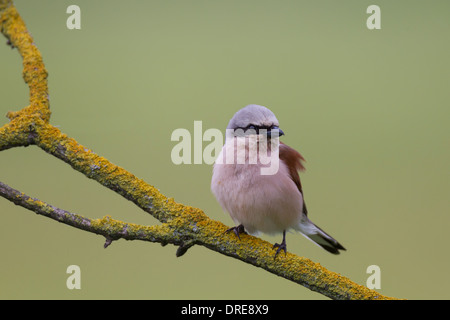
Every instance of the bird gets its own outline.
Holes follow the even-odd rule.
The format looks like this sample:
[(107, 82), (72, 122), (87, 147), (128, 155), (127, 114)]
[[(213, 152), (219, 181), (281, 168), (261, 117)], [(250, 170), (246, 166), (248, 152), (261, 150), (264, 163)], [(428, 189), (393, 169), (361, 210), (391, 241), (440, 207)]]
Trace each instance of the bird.
[(299, 152), (280, 141), (279, 137), (285, 134), (279, 127), (279, 123), (274, 113), (269, 109), (261, 105), (251, 104), (237, 111), (229, 122), (226, 129), (225, 142), (214, 163), (211, 184), (211, 190), (224, 211), (228, 212), (236, 226), (225, 231), (232, 232), (240, 239), (240, 233), (248, 233), (255, 235), (260, 233), (271, 234), (282, 234), (282, 242), (274, 244), (272, 249), (276, 250), (274, 260), (282, 249), (286, 255), (287, 250), (286, 239), (286, 232), (292, 230), (300, 232), (305, 237), (332, 254), (339, 254), (341, 250), (346, 250), (340, 243), (316, 225), (309, 219), (299, 172), (306, 170), (303, 164), (305, 160)]

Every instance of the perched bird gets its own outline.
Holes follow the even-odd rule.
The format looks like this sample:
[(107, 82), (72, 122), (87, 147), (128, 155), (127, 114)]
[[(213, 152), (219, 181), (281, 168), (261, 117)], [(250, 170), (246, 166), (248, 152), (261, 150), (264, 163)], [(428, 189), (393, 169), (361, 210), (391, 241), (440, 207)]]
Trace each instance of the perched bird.
[(298, 231), (311, 241), (333, 254), (340, 254), (339, 250), (346, 250), (343, 246), (308, 219), (302, 188), (298, 171), (304, 169), (303, 163), (304, 159), (299, 152), (279, 141), (279, 137), (285, 134), (279, 127), (279, 123), (273, 112), (264, 106), (256, 105), (248, 105), (234, 114), (227, 127), (225, 143), (214, 165), (211, 186), (211, 190), (224, 210), (228, 212), (237, 225), (226, 232), (233, 231), (240, 239), (239, 234), (246, 231), (251, 234), (261, 232), (269, 234), (282, 233), (283, 237), (281, 244), (276, 243), (273, 248), (276, 249), (275, 258), (282, 249), (286, 253), (286, 231), (292, 229)]

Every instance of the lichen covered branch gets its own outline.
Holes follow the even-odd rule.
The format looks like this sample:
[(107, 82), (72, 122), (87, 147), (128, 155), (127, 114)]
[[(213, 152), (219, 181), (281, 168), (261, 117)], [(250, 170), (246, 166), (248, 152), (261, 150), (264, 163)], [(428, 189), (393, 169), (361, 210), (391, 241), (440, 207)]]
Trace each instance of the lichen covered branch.
[(46, 122), (48, 122), (50, 118), (47, 78), (48, 74), (45, 68), (41, 54), (34, 42), (26, 27), (24, 22), (13, 4), (11, 0), (0, 0), (0, 30), (8, 40), (8, 44), (13, 48), (17, 48), (23, 59), (23, 77), (29, 88), (30, 92), (30, 105), (27, 107), (17, 112), (8, 112), (7, 115), (11, 120), (19, 116), (37, 117)]
[(29, 196), (16, 190), (1, 182), (0, 183), (0, 195), (17, 205), (24, 207), (36, 213), (70, 226), (93, 233), (104, 236), (107, 240), (109, 244), (114, 240), (122, 239), (131, 240), (139, 240), (152, 242), (180, 244), (183, 242), (173, 236), (169, 226), (165, 225), (147, 226), (142, 226), (131, 223), (127, 223), (113, 219), (109, 216), (105, 216), (100, 219), (92, 219), (55, 207), (40, 200)]
[(92, 219), (57, 208), (40, 200), (28, 196), (0, 182), (0, 195), (18, 205), (28, 209), (36, 213), (76, 228), (106, 237), (105, 248), (109, 246), (112, 241), (121, 239), (154, 242), (178, 245), (176, 255), (181, 256), (191, 247), (196, 244), (264, 269), (270, 272), (302, 285), (312, 290), (334, 299), (388, 299), (375, 291), (359, 285), (340, 275), (330, 271), (306, 258), (299, 257), (288, 252), (284, 258), (283, 254), (275, 260), (271, 244), (261, 239), (248, 235), (241, 235), (241, 241), (232, 234), (226, 233), (227, 227), (220, 222), (209, 219), (204, 215), (194, 216), (187, 214), (180, 216), (160, 225), (152, 226), (144, 226), (120, 221), (107, 216), (100, 219)]

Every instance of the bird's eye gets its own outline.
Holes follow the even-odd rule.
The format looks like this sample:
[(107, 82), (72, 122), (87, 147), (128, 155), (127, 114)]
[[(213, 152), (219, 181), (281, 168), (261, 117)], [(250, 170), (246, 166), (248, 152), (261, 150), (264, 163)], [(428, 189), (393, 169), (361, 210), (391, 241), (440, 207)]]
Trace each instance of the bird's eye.
[(259, 127), (251, 124), (252, 125), (248, 125), (246, 128), (246, 132), (247, 130), (251, 130), (251, 132), (249, 132), (250, 134), (254, 133), (259, 134)]

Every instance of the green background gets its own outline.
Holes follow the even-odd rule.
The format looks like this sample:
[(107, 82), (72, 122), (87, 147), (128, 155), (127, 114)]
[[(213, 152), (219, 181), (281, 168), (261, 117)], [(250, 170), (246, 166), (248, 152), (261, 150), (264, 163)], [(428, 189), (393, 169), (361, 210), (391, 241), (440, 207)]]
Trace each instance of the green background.
[[(275, 113), (286, 136), (282, 140), (305, 155), (307, 172), (301, 174), (310, 219), (348, 248), (346, 252), (336, 257), (317, 247), (298, 234), (290, 233), (287, 238), (289, 251), (308, 258), (365, 286), (368, 266), (377, 264), (381, 269), (381, 293), (399, 298), (420, 299), (449, 299), (449, 295), (450, 155), (449, 145), (450, 89), (450, 2), (446, 1), (191, 1), (16, 1), (17, 7), (44, 58), (49, 75), (51, 123), (83, 145), (153, 185), (178, 202), (203, 209), (208, 216), (232, 226), (231, 218), (223, 212), (210, 191), (211, 165), (174, 165), (171, 160), (171, 132), (180, 127), (193, 132), (194, 120), (203, 120), (203, 130), (214, 128), (224, 130), (233, 113), (250, 103), (265, 105)], [(0, 298), (93, 299), (325, 299), (321, 295), (264, 271), (196, 245), (182, 258), (175, 258), (176, 247), (142, 242), (116, 241), (105, 251), (103, 238), (44, 218), (0, 198)], [(36, 147), (8, 149), (0, 153), (0, 181), (52, 205), (93, 218), (108, 215), (127, 222), (153, 224), (158, 222), (129, 202)], [(22, 78), (22, 60), (16, 49), (12, 49), (0, 39), (0, 114), (28, 105), (28, 89)], [(81, 267), (81, 290), (66, 289), (66, 268), (73, 263)], [(66, 29), (67, 7), (73, 3), (81, 7), (81, 30)], [(366, 29), (367, 9), (372, 3), (381, 6), (381, 30)], [(268, 241), (279, 242), (282, 237), (261, 236)], [(0, 126), (9, 119), (1, 117)]]

